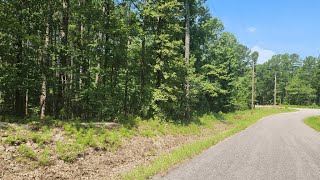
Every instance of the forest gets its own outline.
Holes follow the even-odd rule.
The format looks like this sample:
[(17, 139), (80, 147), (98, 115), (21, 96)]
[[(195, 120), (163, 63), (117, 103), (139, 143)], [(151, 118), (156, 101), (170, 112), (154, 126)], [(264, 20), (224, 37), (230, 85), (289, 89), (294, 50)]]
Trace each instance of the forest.
[[(256, 74), (257, 80), (256, 84), (257, 100), (257, 104), (285, 104), (298, 105), (313, 106), (320, 105), (320, 57), (316, 57), (308, 56), (303, 59), (297, 54), (278, 54), (280, 55), (275, 55), (268, 61), (263, 64), (257, 65), (257, 70)], [(275, 86), (275, 79), (276, 81), (276, 89)], [(276, 96), (273, 94), (276, 93)], [(276, 97), (276, 100), (273, 99)]]
[(250, 101), (250, 70), (253, 57), (250, 49), (239, 43), (233, 34), (224, 31), (222, 22), (210, 14), (203, 1), (159, 0), (160, 1), (132, 0), (115, 1), (109, 0), (97, 0), (93, 1), (79, 0), (45, 1), (1, 1), (0, 18), (2, 24), (0, 28), (0, 108), (1, 114), (23, 117), (37, 116), (43, 118), (49, 116), (61, 119), (91, 119), (112, 120), (118, 117), (139, 116), (148, 118), (157, 117), (164, 119), (188, 119), (192, 116), (209, 112), (226, 112), (249, 107)]
[[(205, 4), (205, 0), (159, 0), (155, 1), (141, 0), (68, 0), (51, 1), (33, 0), (13, 0), (0, 2), (0, 114), (6, 116), (15, 116), (23, 118), (36, 117), (43, 119), (50, 116), (59, 119), (95, 119), (107, 121), (133, 116), (139, 116), (143, 118), (152, 118), (184, 120), (211, 112), (228, 112), (247, 109), (251, 107), (251, 73), (252, 65), (257, 63), (258, 53), (241, 44), (234, 35), (224, 30), (223, 23), (211, 14)], [(256, 66), (256, 104), (274, 104), (274, 77), (277, 76), (277, 104), (291, 104), (308, 105), (320, 103), (320, 58), (308, 57), (303, 60), (296, 54), (274, 55), (268, 62)]]
[[(222, 21), (207, 6), (209, 1), (203, 0), (12, 0), (0, 0), (0, 179), (150, 179), (157, 175), (163, 175), (223, 140), (247, 128), (257, 133), (238, 137), (236, 143), (230, 143), (220, 156), (223, 162), (233, 162), (239, 157), (241, 163), (255, 156), (260, 166), (262, 160), (269, 160), (259, 149), (274, 150), (276, 159), (290, 159), (281, 163), (291, 162), (295, 158), (278, 153), (279, 144), (285, 150), (298, 146), (297, 151), (290, 151), (294, 155), (302, 153), (301, 142), (313, 148), (306, 139), (317, 141), (316, 136), (310, 136), (301, 118), (303, 113), (286, 106), (320, 108), (320, 57), (304, 56), (296, 54), (278, 54), (262, 64), (259, 58), (259, 53), (242, 44), (235, 35), (227, 31)], [(319, 131), (320, 128), (319, 117), (312, 117), (305, 122)], [(236, 173), (253, 169), (251, 162), (238, 169)], [(271, 158), (266, 164), (272, 166), (276, 161)], [(306, 154), (316, 155), (308, 148)], [(222, 163), (212, 160), (219, 168)], [(320, 110), (309, 109), (305, 112), (315, 112)], [(257, 122), (261, 124), (253, 127), (248, 127)], [(236, 149), (242, 149), (248, 153), (242, 153)], [(225, 169), (221, 172), (214, 174), (226, 174)], [(248, 143), (240, 147), (238, 143)], [(272, 116), (281, 113), (285, 114)]]

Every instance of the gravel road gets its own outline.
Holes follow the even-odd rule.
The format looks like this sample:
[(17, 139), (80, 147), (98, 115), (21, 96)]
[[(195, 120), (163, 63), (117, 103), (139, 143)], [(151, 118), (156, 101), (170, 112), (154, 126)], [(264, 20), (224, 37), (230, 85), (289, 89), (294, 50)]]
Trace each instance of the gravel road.
[(262, 119), (247, 129), (223, 141), (207, 150), (200, 155), (168, 173), (165, 177), (156, 177), (153, 179), (167, 179), (178, 180), (207, 179), (230, 180), (228, 179), (245, 180), (249, 179), (256, 180), (292, 180), (296, 179), (303, 180), (307, 180), (320, 179), (320, 134), (303, 123), (303, 119), (310, 116), (320, 115), (320, 110), (310, 109), (299, 109), (298, 112), (285, 113), (270, 116)]

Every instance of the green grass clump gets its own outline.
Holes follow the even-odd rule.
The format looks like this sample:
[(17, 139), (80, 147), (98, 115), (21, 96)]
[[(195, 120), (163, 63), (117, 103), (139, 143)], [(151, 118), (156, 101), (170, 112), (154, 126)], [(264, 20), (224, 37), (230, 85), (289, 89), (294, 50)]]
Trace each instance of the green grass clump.
[(73, 162), (82, 154), (83, 154), (85, 149), (84, 146), (81, 145), (76, 143), (64, 143), (58, 142), (56, 146), (56, 151), (58, 158), (66, 162)]
[(122, 137), (123, 137), (120, 131), (119, 131), (111, 130), (113, 131), (108, 131), (104, 133), (99, 135), (98, 140), (102, 146), (102, 148), (106, 149), (115, 150), (122, 144)]
[(129, 138), (133, 136), (134, 135), (134, 131), (124, 127), (119, 128), (121, 129), (113, 130), (109, 130), (101, 128), (92, 127), (88, 128), (77, 128), (73, 125), (67, 124), (63, 127), (67, 135), (70, 139), (74, 139), (74, 143), (80, 145), (84, 147), (90, 147), (98, 149), (111, 149), (115, 150), (116, 149), (122, 144), (122, 140), (125, 138)]
[(124, 139), (134, 137), (132, 136), (136, 135), (135, 131), (129, 129), (124, 127), (119, 128), (121, 129), (115, 130), (106, 130), (99, 134), (98, 141), (102, 146), (104, 149), (108, 149), (115, 150), (123, 144), (124, 140)]
[(201, 133), (201, 130), (205, 128), (213, 128), (214, 126), (213, 122), (218, 120), (212, 115), (206, 115), (194, 121), (187, 123), (180, 122), (176, 122), (168, 121), (170, 122), (163, 121), (156, 119), (151, 119), (147, 121), (140, 121), (138, 124), (138, 133), (143, 136), (148, 137), (160, 136), (165, 135), (171, 134), (172, 135), (184, 135), (197, 134)]
[(39, 165), (44, 166), (50, 165), (50, 154), (51, 156), (49, 148), (45, 148), (42, 153), (38, 156), (38, 161)]
[(8, 129), (7, 131), (8, 137), (5, 138), (4, 143), (11, 145), (18, 145), (26, 143), (27, 141), (31, 141), (40, 145), (42, 145), (41, 146), (50, 142), (52, 138), (52, 134), (50, 130), (48, 128), (44, 128), (41, 130), (38, 131), (40, 132), (32, 132), (25, 130), (20, 129), (16, 130)]
[(203, 116), (199, 118), (199, 123), (204, 127), (209, 128), (213, 128), (214, 126), (213, 122), (217, 122), (219, 120), (212, 114), (207, 114), (203, 115)]
[(76, 142), (77, 143), (84, 146), (97, 147), (98, 145), (98, 143), (96, 139), (96, 135), (97, 133), (95, 129), (94, 128), (90, 128), (87, 130), (85, 130), (81, 128), (80, 130), (76, 132), (75, 136)]
[(20, 147), (19, 145), (18, 151), (20, 155), (20, 157), (25, 158), (31, 159), (32, 160), (36, 160), (37, 158), (35, 157), (37, 157), (35, 152), (29, 147), (23, 144)]
[(14, 136), (7, 136), (9, 137), (5, 138), (4, 142), (5, 144), (14, 145), (17, 141), (16, 137)]
[(23, 133), (15, 133), (17, 134), (9, 135), (6, 139), (5, 137), (4, 143), (11, 145), (19, 145), (27, 142), (28, 138), (28, 135)]
[(60, 149), (60, 159), (64, 159), (66, 161), (73, 161), (76, 157), (77, 152), (72, 151), (74, 146), (79, 147), (84, 150), (90, 146), (96, 150), (116, 150), (122, 143), (124, 138), (129, 138), (135, 135), (134, 129), (133, 131), (131, 125), (127, 125), (131, 127), (122, 126), (120, 129), (114, 130), (110, 130), (103, 128), (95, 127), (93, 124), (86, 127), (82, 126), (78, 123), (74, 123), (65, 123), (63, 126), (64, 133), (71, 141), (68, 146), (71, 150), (71, 151), (70, 155), (65, 155), (64, 148), (60, 147), (60, 145), (57, 145), (57, 149)]
[(314, 103), (311, 105), (281, 105), (282, 107), (293, 108), (307, 108), (316, 109), (320, 109), (320, 106), (319, 106)]
[(168, 127), (168, 134), (179, 135), (184, 135), (195, 134), (199, 134), (204, 127), (200, 124), (197, 124), (193, 122), (187, 125), (181, 124), (170, 124)]
[(44, 132), (35, 133), (37, 132), (31, 133), (30, 132), (30, 137), (33, 142), (39, 144), (41, 146), (50, 142), (52, 138), (52, 134), (51, 131), (48, 130)]
[(63, 125), (64, 131), (66, 134), (66, 135), (70, 136), (74, 134), (78, 133), (78, 129), (72, 124), (71, 123), (67, 123)]
[(149, 119), (151, 120), (145, 121), (140, 121), (138, 125), (139, 128), (138, 129), (140, 135), (147, 137), (154, 137), (154, 136), (166, 134), (166, 123), (159, 120)]
[(318, 117), (310, 117), (305, 119), (304, 121), (307, 125), (311, 127), (317, 131), (320, 131), (320, 116), (316, 116)]
[(117, 131), (120, 132), (121, 136), (124, 138), (130, 138), (134, 136), (135, 135), (136, 135), (135, 131), (132, 130), (125, 127), (122, 127)]

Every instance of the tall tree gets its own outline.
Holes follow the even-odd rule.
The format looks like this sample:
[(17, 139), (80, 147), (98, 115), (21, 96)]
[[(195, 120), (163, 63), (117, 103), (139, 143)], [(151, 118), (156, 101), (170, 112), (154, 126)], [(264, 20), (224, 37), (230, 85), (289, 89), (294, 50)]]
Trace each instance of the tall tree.
[[(222, 22), (211, 15), (203, 0), (100, 0), (92, 1), (88, 0), (30, 1), (13, 0), (11, 1), (1, 1), (0, 6), (0, 93), (0, 112), (5, 115), (28, 116), (39, 116), (41, 120), (48, 116), (64, 119), (80, 118), (87, 119), (91, 118), (108, 120), (121, 119), (137, 115), (149, 118), (173, 119), (178, 120), (191, 119), (193, 115), (199, 115), (203, 113), (246, 109), (250, 107), (250, 50), (238, 42), (234, 35), (224, 31)], [(279, 86), (280, 97), (285, 100), (289, 95), (290, 77), (296, 72), (295, 61), (299, 60), (298, 56), (287, 55), (275, 58), (268, 66), (274, 69), (280, 67), (278, 61), (286, 65)], [(299, 77), (302, 81), (309, 81), (308, 78), (303, 78), (308, 70), (301, 70)], [(319, 86), (313, 82), (312, 88), (317, 90), (319, 99)], [(269, 95), (266, 91), (262, 98), (269, 99)], [(258, 100), (263, 96), (257, 88)], [(311, 77), (317, 77), (316, 67)], [(307, 62), (304, 67), (310, 69)], [(320, 66), (318, 62), (314, 66)], [(261, 74), (259, 68), (257, 74)]]
[[(189, 0), (185, 0), (186, 17), (185, 20), (186, 25), (185, 30), (185, 59), (186, 67), (189, 68), (190, 64), (190, 7)], [(185, 118), (188, 120), (190, 120), (190, 110), (191, 112), (190, 105), (190, 83), (188, 77), (186, 79), (186, 86), (185, 84), (186, 92), (186, 107)]]

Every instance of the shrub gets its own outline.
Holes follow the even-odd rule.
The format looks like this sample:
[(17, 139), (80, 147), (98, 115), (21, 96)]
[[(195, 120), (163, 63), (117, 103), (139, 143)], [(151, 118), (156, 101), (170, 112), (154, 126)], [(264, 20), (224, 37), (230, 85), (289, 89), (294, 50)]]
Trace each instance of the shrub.
[(27, 142), (28, 136), (26, 134), (18, 133), (17, 134), (10, 136), (9, 136), (3, 141), (7, 144), (14, 145), (21, 145), (19, 144), (23, 143)]
[(66, 135), (70, 136), (78, 132), (77, 128), (75, 127), (71, 124), (64, 124), (64, 126), (63, 127), (66, 134)]
[(139, 124), (139, 126), (140, 134), (147, 137), (151, 137), (159, 135), (163, 134), (162, 135), (166, 134), (166, 124), (162, 122), (159, 120), (152, 120), (154, 119), (147, 121), (141, 121)]
[(21, 145), (18, 149), (18, 151), (21, 157), (30, 159), (35, 160), (36, 160), (36, 153), (29, 147), (23, 144), (24, 145)]
[(111, 148), (109, 149), (114, 150), (116, 149), (121, 145), (122, 141), (122, 137), (121, 132), (117, 131), (108, 131), (106, 132), (101, 134), (97, 137), (98, 141), (103, 148)]
[(15, 136), (8, 136), (4, 141), (4, 143), (8, 144), (13, 145), (17, 142), (17, 138), (16, 140)]
[(35, 143), (38, 143), (39, 145), (43, 145), (49, 142), (50, 142), (51, 138), (52, 140), (52, 135), (50, 131), (47, 131), (43, 133), (31, 133), (30, 136), (31, 140)]
[(74, 162), (78, 156), (79, 157), (84, 151), (84, 146), (76, 143), (69, 143), (65, 144), (60, 142), (58, 142), (56, 148), (58, 158), (66, 162)]
[(97, 147), (97, 143), (95, 137), (96, 132), (95, 129), (91, 128), (87, 130), (79, 129), (81, 130), (76, 133), (75, 138), (77, 143), (82, 145), (84, 146)]
[(49, 148), (45, 148), (43, 152), (39, 155), (38, 160), (39, 165), (44, 166), (49, 165), (50, 163), (50, 153)]
[(132, 137), (134, 134), (135, 133), (131, 130), (127, 128), (123, 127), (122, 126), (119, 130), (119, 131), (123, 137), (128, 138)]

